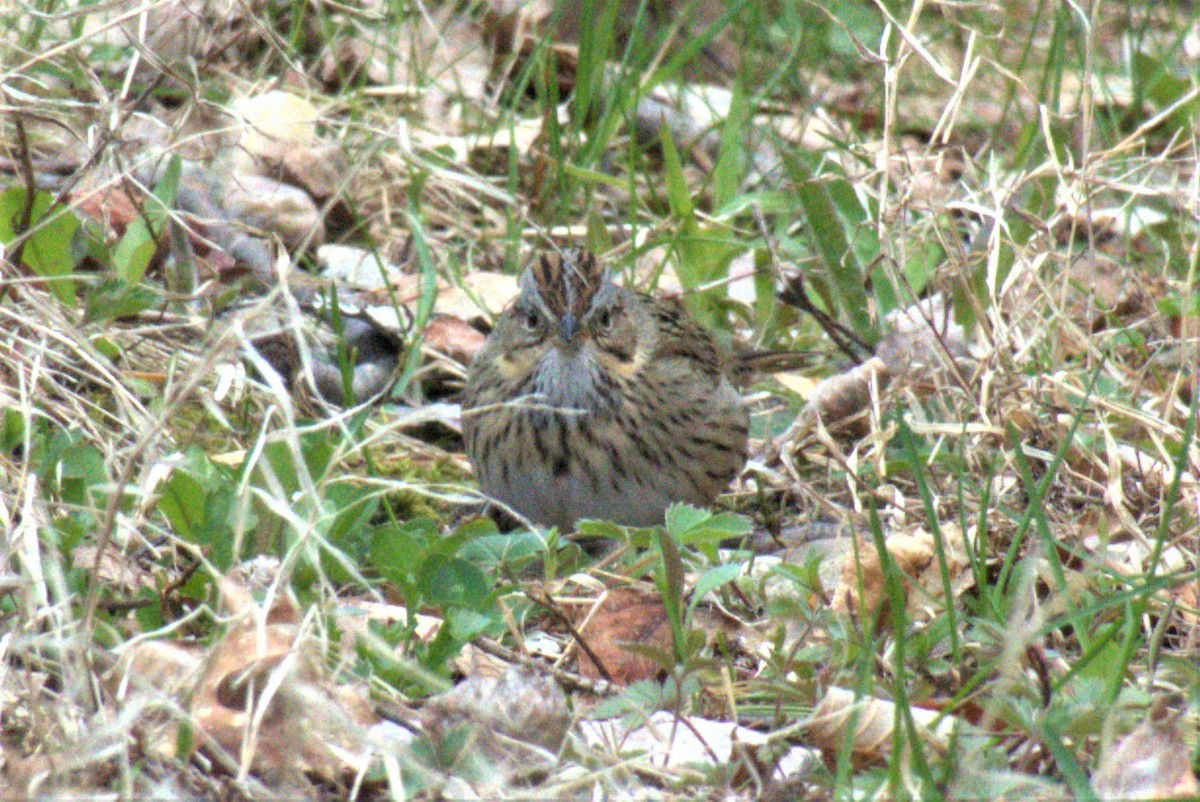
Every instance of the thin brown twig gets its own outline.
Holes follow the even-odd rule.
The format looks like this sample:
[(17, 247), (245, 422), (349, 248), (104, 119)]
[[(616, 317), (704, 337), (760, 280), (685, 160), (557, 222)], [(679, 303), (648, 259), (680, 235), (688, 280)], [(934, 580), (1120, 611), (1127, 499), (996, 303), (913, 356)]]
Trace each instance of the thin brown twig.
[(612, 676), (605, 666), (586, 641), (570, 619), (547, 594), (531, 594), (527, 591), (526, 595), (530, 600), (550, 613), (566, 628), (571, 636), (597, 668), (604, 679), (609, 682), (615, 682)]
[[(23, 206), (16, 230), (16, 237), (12, 245), (9, 258), (14, 268), (18, 268), (22, 261), (23, 253), (32, 219), (35, 196), (35, 179), (29, 141), (21, 110), (15, 110), (9, 114), (16, 133), (18, 146), (19, 166), (25, 185), (25, 194)], [(0, 89), (0, 95), (7, 106), (11, 102), (7, 93)], [(0, 300), (7, 296), (8, 287), (0, 288)]]

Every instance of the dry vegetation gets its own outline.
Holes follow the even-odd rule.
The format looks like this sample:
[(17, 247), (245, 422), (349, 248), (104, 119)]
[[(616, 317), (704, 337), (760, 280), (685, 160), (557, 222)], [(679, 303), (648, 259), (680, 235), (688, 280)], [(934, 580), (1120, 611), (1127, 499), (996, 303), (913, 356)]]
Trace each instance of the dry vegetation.
[[(253, 0), (16, 0), (0, 7), (0, 776), (0, 797), (210, 798), (1195, 798), (1200, 760), (1200, 455), (1195, 432), (1200, 391), (1200, 173), (1197, 169), (1200, 27), (1191, 3), (741, 2), (352, 2)], [(457, 398), (466, 368), (532, 254), (570, 243), (603, 253), (631, 285), (683, 297), (693, 314), (726, 338), (813, 353), (810, 371), (777, 374), (753, 389), (753, 457), (717, 512), (672, 508), (665, 529), (634, 531), (590, 521), (580, 534), (621, 544), (602, 559), (556, 532), (499, 529), (482, 511), (462, 449)]]

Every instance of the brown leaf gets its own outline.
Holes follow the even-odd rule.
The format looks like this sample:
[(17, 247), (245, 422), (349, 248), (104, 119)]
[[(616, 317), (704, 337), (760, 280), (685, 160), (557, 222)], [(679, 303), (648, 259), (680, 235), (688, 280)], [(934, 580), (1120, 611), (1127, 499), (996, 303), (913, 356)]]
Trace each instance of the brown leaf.
[(316, 775), (332, 782), (360, 771), (366, 758), (366, 726), (376, 722), (364, 697), (356, 690), (329, 682), (316, 643), (299, 624), (301, 610), (289, 594), (282, 594), (268, 611), (258, 608), (245, 588), (227, 578), (222, 584), (223, 604), (240, 616), (223, 639), (214, 646), (193, 698), (192, 711), (201, 734), (239, 760), (248, 759), (255, 772), (272, 776)]
[(872, 358), (865, 363), (841, 374), (824, 379), (813, 391), (796, 423), (797, 430), (793, 435), (798, 435), (814, 427), (819, 421), (828, 428), (843, 431), (852, 437), (861, 437), (869, 431), (866, 414), (870, 406), (873, 385), (877, 385), (881, 388), (887, 385), (889, 377), (885, 364), (879, 358)]
[(1093, 778), (1093, 786), (1099, 798), (1116, 800), (1141, 799), (1195, 799), (1200, 793), (1200, 786), (1190, 764), (1191, 751), (1178, 724), (1180, 715), (1168, 708), (1165, 700), (1160, 698), (1155, 703), (1148, 720), (1133, 730), (1104, 755)]
[(389, 74), (386, 65), (381, 57), (385, 55), (377, 42), (356, 38), (340, 38), (324, 51), (319, 64), (318, 71), (319, 79), (327, 90), (332, 91), (347, 86), (353, 86), (364, 78), (367, 84), (379, 86), (388, 82)]
[(489, 737), (498, 734), (554, 752), (560, 750), (572, 721), (563, 692), (552, 678), (543, 673), (517, 666), (509, 666), (500, 676), (481, 674), (470, 677), (447, 691), (427, 700), (422, 717), (432, 736), (438, 738), (461, 724), (482, 725), (481, 744), (489, 748), (493, 747)]
[[(656, 594), (631, 588), (616, 588), (608, 592), (582, 629), (581, 634), (593, 654), (599, 659), (611, 680), (620, 685), (657, 677), (662, 667), (653, 660), (627, 648), (628, 644), (649, 645), (668, 652), (673, 646), (665, 608), (660, 597)], [(590, 679), (603, 679), (604, 674), (587, 654), (581, 651), (579, 657), (579, 672)]]
[[(476, 270), (463, 277), (462, 286), (453, 284), (444, 279), (437, 279), (438, 296), (435, 305), (435, 313), (457, 318), (470, 323), (477, 322), (490, 324), (489, 315), (499, 314), (518, 293), (517, 279), (513, 276), (497, 272)], [(403, 305), (413, 305), (421, 298), (423, 277), (415, 274), (400, 274), (392, 278), (392, 292), (397, 303)], [(369, 294), (369, 302), (383, 304), (389, 302), (387, 293), (381, 290)]]
[(165, 641), (143, 641), (123, 652), (116, 668), (110, 675), (114, 689), (130, 680), (153, 687), (170, 695), (178, 694), (184, 686), (195, 680), (193, 674), (201, 668), (201, 656), (195, 649)]
[[(887, 626), (888, 596), (883, 568), (876, 548), (873, 543), (860, 539), (858, 549), (846, 552), (838, 585), (833, 594), (833, 608), (835, 612), (862, 617), (875, 621), (878, 626)], [(914, 534), (893, 534), (885, 542), (889, 555), (899, 570), (910, 580), (918, 580), (925, 568), (933, 564), (933, 537), (927, 533), (919, 532)]]
[[(857, 768), (878, 764), (885, 760), (893, 741), (893, 728), (898, 719), (894, 703), (886, 700), (858, 697), (855, 692), (832, 686), (813, 711), (809, 728), (811, 743), (820, 750), (826, 765), (835, 771), (840, 752), (850, 732), (851, 742), (851, 760)], [(951, 716), (944, 716), (938, 711), (912, 707), (910, 711), (915, 725), (926, 743), (940, 753), (946, 753), (953, 730), (965, 725)]]
[(445, 315), (439, 315), (430, 320), (424, 331), (424, 345), (428, 348), (451, 357), (463, 365), (468, 365), (483, 346), (487, 336), (468, 323), (458, 318)]
[(92, 191), (78, 190), (70, 194), (70, 202), (80, 213), (100, 223), (118, 235), (123, 235), (129, 224), (140, 216), (138, 206), (122, 188), (116, 186), (108, 185)]
[(233, 103), (232, 111), (244, 121), (241, 138), (235, 151), (244, 160), (248, 160), (252, 163), (261, 158), (279, 160), (285, 150), (292, 146), (314, 144), (317, 140), (316, 125), (321, 115), (312, 104), (297, 95), (282, 91), (270, 91), (265, 93), (238, 99)]
[(229, 177), (223, 190), (222, 202), (231, 219), (257, 229), (278, 234), (287, 250), (294, 252), (305, 246), (314, 247), (321, 245), (325, 239), (325, 229), (322, 216), (313, 199), (304, 190), (263, 176), (248, 173)]

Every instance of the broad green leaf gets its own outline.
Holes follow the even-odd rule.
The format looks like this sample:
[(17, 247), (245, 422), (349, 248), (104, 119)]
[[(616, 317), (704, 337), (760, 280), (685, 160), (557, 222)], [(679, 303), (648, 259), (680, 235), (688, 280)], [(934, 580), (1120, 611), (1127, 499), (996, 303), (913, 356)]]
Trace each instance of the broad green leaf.
[(665, 522), (667, 530), (675, 537), (680, 537), (698, 525), (712, 518), (713, 514), (708, 510), (681, 503), (675, 503), (668, 507), (665, 514)]
[(693, 610), (698, 602), (711, 592), (733, 581), (741, 574), (742, 566), (738, 563), (729, 563), (712, 567), (700, 574), (693, 589), (689, 610)]
[(489, 611), (480, 611), (463, 607), (453, 607), (445, 611), (445, 622), (449, 630), (460, 643), (464, 643), (477, 637), (496, 625), (498, 618), (496, 608)]
[(129, 225), (113, 253), (113, 266), (118, 278), (131, 284), (140, 282), (155, 253), (178, 190), (181, 174), (181, 159), (173, 154), (161, 179), (145, 202), (144, 213)]
[(408, 586), (412, 584), (427, 553), (430, 543), (436, 541), (439, 536), (437, 525), (432, 519), (421, 517), (399, 524), (388, 522), (375, 527), (371, 534), (369, 554), (372, 567), (394, 584)]
[(459, 553), (462, 557), (475, 563), (487, 572), (504, 563), (518, 569), (545, 553), (545, 544), (537, 532), (523, 531), (521, 532), (486, 535), (475, 538), (464, 544)]
[(591, 716), (596, 719), (614, 718), (620, 716), (634, 716), (634, 720), (625, 722), (631, 725), (637, 725), (662, 705), (664, 694), (662, 684), (651, 680), (641, 680), (631, 684), (617, 695), (600, 701), (592, 711)]
[(160, 301), (161, 296), (149, 287), (139, 284), (131, 284), (117, 280), (111, 280), (103, 283), (87, 294), (85, 318), (88, 322), (96, 322), (133, 316), (152, 307)]
[(491, 584), (481, 570), (464, 559), (434, 553), (422, 565), (416, 578), (417, 587), (424, 599), (432, 604), (481, 610), (488, 599), (491, 591)]
[(233, 516), (236, 505), (237, 488), (232, 478), (225, 470), (211, 462), (198, 446), (186, 451), (182, 462), (174, 467), (169, 478), (163, 483), (157, 509), (167, 518), (176, 534), (188, 542), (210, 548), (209, 559), (223, 571), (233, 562)]
[(743, 516), (728, 511), (714, 516), (697, 525), (675, 536), (681, 545), (692, 545), (715, 544), (730, 538), (741, 537), (752, 531), (753, 527), (749, 519)]
[(584, 519), (578, 522), (576, 528), (576, 533), (593, 538), (604, 538), (618, 540), (624, 536), (625, 530), (621, 527), (608, 521)]
[[(52, 210), (53, 197), (46, 192), (36, 191), (31, 208), (30, 229), (33, 233), (25, 240), (21, 256), (24, 264), (36, 275), (49, 280), (46, 285), (63, 304), (75, 305), (75, 282), (66, 278), (75, 268), (74, 237), (81, 224), (69, 207), (60, 206)], [(19, 234), (16, 230), (23, 214), (27, 196), (22, 187), (11, 187), (0, 194), (0, 244), (11, 245)]]
[(132, 284), (140, 282), (157, 249), (157, 243), (149, 225), (144, 217), (139, 217), (131, 222), (115, 248), (113, 254), (113, 266), (117, 276), (123, 281)]

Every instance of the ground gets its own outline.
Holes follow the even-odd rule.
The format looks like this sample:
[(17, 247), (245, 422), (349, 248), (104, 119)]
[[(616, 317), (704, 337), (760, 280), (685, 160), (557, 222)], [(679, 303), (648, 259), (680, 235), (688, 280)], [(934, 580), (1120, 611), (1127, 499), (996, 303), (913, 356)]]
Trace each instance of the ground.
[[(1200, 451), (1197, 447), (1200, 219), (1196, 142), (1200, 24), (1190, 3), (624, 2), (327, 3), (43, 0), (0, 9), (0, 608), (0, 783), (4, 796), (265, 797), (1063, 798), (1195, 797), (1200, 756)], [(566, 245), (596, 251), (627, 286), (677, 299), (725, 345), (790, 354), (745, 391), (753, 422), (750, 461), (713, 510), (672, 507), (663, 527), (639, 531), (588, 521), (573, 538), (487, 514), (462, 448), (459, 393), (471, 361), (531, 258)]]

